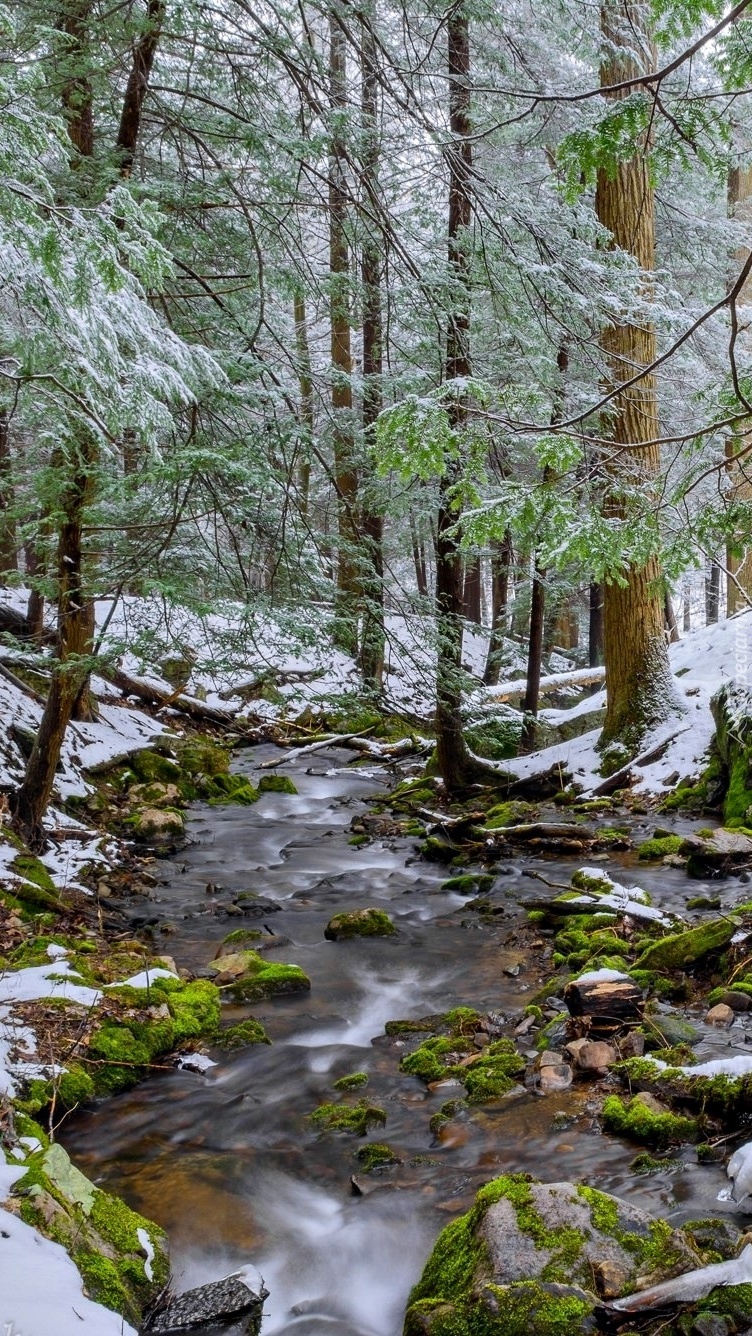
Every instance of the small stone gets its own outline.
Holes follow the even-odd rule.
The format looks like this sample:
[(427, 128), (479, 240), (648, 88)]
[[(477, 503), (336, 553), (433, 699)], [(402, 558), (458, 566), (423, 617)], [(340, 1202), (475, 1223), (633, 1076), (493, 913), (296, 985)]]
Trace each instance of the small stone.
[(729, 989), (723, 995), (719, 1000), (735, 1012), (740, 1013), (746, 1012), (752, 1009), (752, 998), (746, 993)]
[(569, 1087), (573, 1081), (573, 1072), (571, 1067), (565, 1063), (546, 1066), (541, 1069), (539, 1079), (539, 1090), (544, 1094), (558, 1092)]
[(735, 1013), (732, 1008), (724, 1003), (719, 1003), (710, 1008), (705, 1017), (705, 1023), (711, 1025), (724, 1028), (728, 1028), (734, 1023), (735, 1017)]
[(645, 1049), (645, 1038), (639, 1031), (634, 1030), (629, 1032), (619, 1044), (619, 1050), (622, 1058), (638, 1057), (643, 1056)]
[(540, 1055), (538, 1062), (539, 1069), (542, 1069), (547, 1066), (555, 1066), (561, 1064), (564, 1060), (561, 1054), (552, 1050), (547, 1050)]
[(691, 1330), (692, 1336), (728, 1336), (729, 1326), (726, 1318), (718, 1314), (704, 1313), (697, 1316), (694, 1321)]
[(473, 1043), (476, 1048), (483, 1049), (489, 1045), (489, 1037), (486, 1031), (478, 1031), (473, 1036)]
[(517, 963), (511, 966), (507, 966), (503, 968), (503, 973), (509, 977), (514, 978), (518, 977), (522, 968), (519, 963)]
[(106, 899), (112, 897), (112, 890), (104, 880), (100, 880), (97, 884), (97, 893), (100, 898)]
[(599, 1072), (605, 1070), (619, 1060), (619, 1056), (615, 1048), (610, 1044), (603, 1041), (587, 1041), (577, 1052), (575, 1061), (579, 1070), (587, 1072)]
[(628, 1271), (613, 1260), (604, 1260), (594, 1263), (593, 1270), (596, 1290), (600, 1297), (608, 1300), (618, 1297), (627, 1283), (629, 1278)]
[(522, 1020), (515, 1028), (514, 1032), (515, 1036), (524, 1036), (532, 1029), (535, 1024), (535, 1018), (533, 1015), (529, 1015)]

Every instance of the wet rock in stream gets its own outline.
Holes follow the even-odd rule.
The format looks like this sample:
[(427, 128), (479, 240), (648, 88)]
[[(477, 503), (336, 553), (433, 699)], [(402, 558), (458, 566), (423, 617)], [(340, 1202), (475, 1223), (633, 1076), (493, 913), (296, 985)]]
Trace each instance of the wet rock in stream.
[(260, 1274), (253, 1266), (247, 1266), (221, 1280), (198, 1287), (168, 1301), (166, 1305), (152, 1316), (142, 1327), (143, 1336), (175, 1336), (179, 1333), (215, 1330), (218, 1325), (226, 1326), (247, 1319), (246, 1331), (252, 1336), (257, 1336), (260, 1329), (264, 1299), (269, 1295)]

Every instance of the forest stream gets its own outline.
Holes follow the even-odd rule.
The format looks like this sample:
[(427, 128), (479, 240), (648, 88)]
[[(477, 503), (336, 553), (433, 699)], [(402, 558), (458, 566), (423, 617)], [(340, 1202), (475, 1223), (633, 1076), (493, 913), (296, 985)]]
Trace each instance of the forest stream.
[[(463, 1004), (516, 1019), (547, 974), (550, 939), (543, 936), (532, 954), (518, 945), (526, 901), (540, 896), (542, 887), (528, 872), (538, 870), (554, 881), (566, 881), (583, 860), (516, 857), (500, 866), (491, 898), (505, 910), (489, 920), (467, 909), (461, 896), (440, 891), (447, 870), (418, 857), (415, 839), (386, 837), (355, 849), (350, 843), (352, 817), (367, 810), (369, 796), (394, 783), (388, 769), (347, 767), (352, 754), (331, 750), (286, 764), (283, 755), (270, 745), (238, 754), (235, 768), (248, 775), (276, 754), (298, 788), (297, 796), (269, 792), (253, 807), (194, 805), (188, 817), (189, 844), (171, 859), (155, 862), (154, 902), (133, 911), (156, 920), (155, 939), (183, 967), (199, 971), (213, 958), (220, 942), (239, 923), (274, 931), (290, 940), (271, 957), (300, 965), (312, 979), (311, 992), (231, 1009), (235, 1020), (251, 1013), (262, 1021), (273, 1043), (220, 1054), (205, 1074), (176, 1069), (158, 1073), (129, 1092), (69, 1119), (62, 1130), (64, 1146), (86, 1174), (168, 1229), (178, 1290), (216, 1278), (249, 1260), (259, 1267), (269, 1290), (261, 1336), (399, 1336), (406, 1298), (441, 1227), (470, 1205), (477, 1187), (500, 1173), (525, 1170), (546, 1181), (584, 1181), (676, 1222), (730, 1210), (716, 1199), (726, 1179), (722, 1165), (698, 1165), (693, 1148), (684, 1148), (664, 1171), (645, 1177), (629, 1169), (639, 1148), (600, 1132), (594, 1086), (584, 1082), (545, 1097), (521, 1088), (446, 1125), (438, 1141), (428, 1121), (448, 1096), (399, 1071), (401, 1040), (384, 1035), (387, 1020), (418, 1017)], [(361, 1179), (365, 1196), (353, 1191), (358, 1138), (316, 1131), (307, 1118), (318, 1105), (336, 1098), (332, 1082), (355, 1071), (369, 1074), (368, 1097), (387, 1111), (386, 1126), (369, 1132), (368, 1140), (388, 1143), (403, 1162), (385, 1174)], [(642, 884), (660, 907), (684, 911), (686, 898), (704, 891), (679, 868), (637, 865), (635, 854), (621, 854), (602, 864), (615, 877)], [(324, 940), (324, 927), (334, 913), (371, 905), (387, 909), (399, 931), (393, 939)], [(232, 919), (220, 910), (240, 890), (254, 891), (271, 903), (256, 918)], [(733, 1035), (709, 1031), (698, 1053), (710, 1058), (744, 1042), (737, 1026)], [(640, 839), (652, 830), (651, 817), (631, 818)]]

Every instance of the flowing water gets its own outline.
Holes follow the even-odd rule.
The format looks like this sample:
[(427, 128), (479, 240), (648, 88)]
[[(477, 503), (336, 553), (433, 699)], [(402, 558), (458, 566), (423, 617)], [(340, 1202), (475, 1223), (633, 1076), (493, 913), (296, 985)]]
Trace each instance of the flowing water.
[[(732, 1209), (715, 1201), (724, 1180), (722, 1167), (698, 1165), (692, 1148), (684, 1149), (674, 1167), (648, 1178), (629, 1171), (637, 1148), (599, 1133), (595, 1092), (585, 1083), (546, 1098), (522, 1089), (449, 1124), (437, 1143), (428, 1121), (452, 1091), (428, 1092), (419, 1080), (399, 1073), (400, 1042), (383, 1035), (386, 1020), (417, 1017), (464, 1004), (517, 1017), (546, 975), (551, 939), (544, 936), (525, 953), (519, 947), (520, 903), (546, 892), (529, 874), (538, 870), (553, 882), (567, 882), (576, 863), (523, 856), (500, 868), (493, 899), (504, 911), (480, 922), (459, 896), (439, 891), (447, 871), (416, 858), (415, 842), (400, 836), (353, 848), (349, 826), (372, 794), (394, 782), (386, 770), (344, 769), (352, 755), (330, 750), (283, 767), (295, 779), (299, 795), (265, 794), (253, 808), (195, 806), (187, 823), (191, 842), (177, 857), (154, 864), (160, 880), (152, 903), (138, 910), (156, 923), (156, 940), (184, 967), (199, 969), (211, 960), (221, 939), (238, 924), (272, 930), (290, 940), (269, 958), (300, 964), (312, 980), (311, 993), (227, 1010), (234, 1020), (251, 1013), (262, 1020), (274, 1044), (222, 1054), (204, 1076), (182, 1069), (161, 1074), (66, 1124), (64, 1145), (86, 1173), (168, 1229), (179, 1290), (211, 1280), (250, 1260), (259, 1267), (270, 1291), (261, 1336), (399, 1336), (405, 1300), (441, 1227), (468, 1206), (479, 1185), (502, 1172), (527, 1171), (547, 1181), (580, 1179), (676, 1221)], [(346, 1135), (318, 1135), (306, 1117), (318, 1104), (336, 1099), (332, 1082), (358, 1070), (369, 1074), (368, 1097), (387, 1111), (387, 1122), (367, 1139), (388, 1142), (403, 1162), (385, 1176), (365, 1178), (366, 1196), (353, 1195), (356, 1140)], [(399, 930), (397, 938), (327, 942), (323, 928), (334, 913), (370, 905), (387, 908)], [(687, 895), (703, 893), (703, 883), (688, 883), (682, 870), (641, 867), (635, 877), (663, 907), (683, 909)], [(240, 890), (265, 896), (267, 910), (250, 919), (229, 918), (223, 909)], [(268, 746), (241, 755), (237, 767), (247, 774), (278, 752)], [(735, 1030), (707, 1036), (713, 1056), (740, 1039)], [(635, 856), (603, 864), (618, 880)], [(740, 900), (740, 886), (724, 883), (724, 904)]]

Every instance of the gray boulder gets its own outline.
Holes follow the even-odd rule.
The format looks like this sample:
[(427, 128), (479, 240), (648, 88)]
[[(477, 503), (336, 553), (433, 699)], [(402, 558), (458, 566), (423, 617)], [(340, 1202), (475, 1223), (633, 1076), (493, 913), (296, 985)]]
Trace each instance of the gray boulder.
[(181, 1333), (215, 1330), (218, 1326), (235, 1324), (247, 1318), (246, 1331), (252, 1336), (259, 1336), (264, 1300), (268, 1294), (260, 1274), (253, 1266), (248, 1266), (220, 1280), (196, 1288), (168, 1301), (167, 1305), (149, 1319), (142, 1329), (143, 1336), (177, 1336)]

